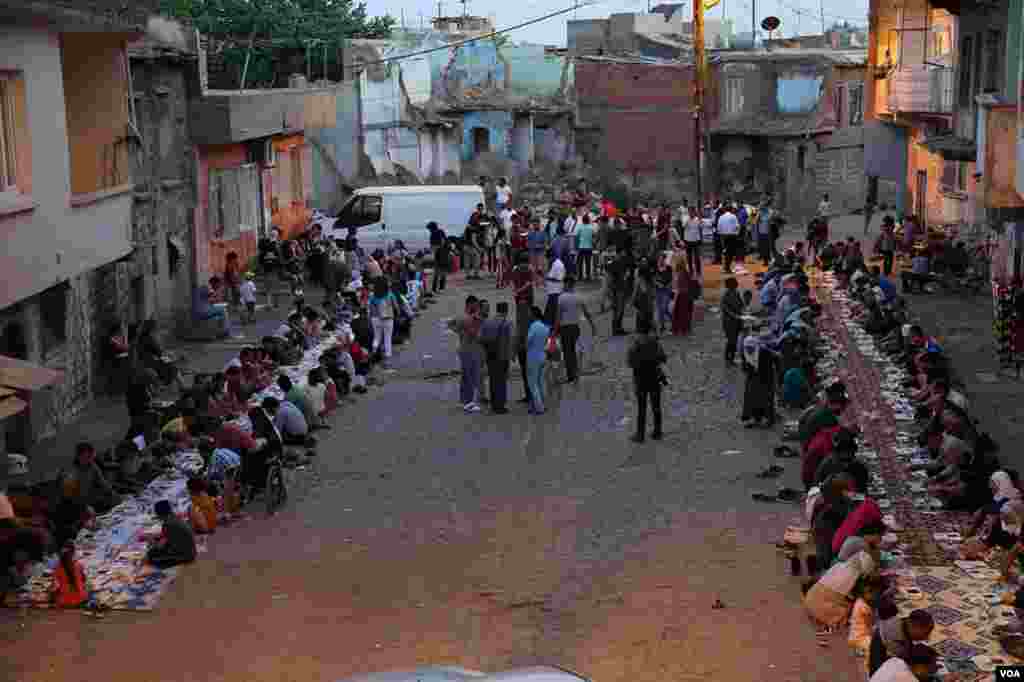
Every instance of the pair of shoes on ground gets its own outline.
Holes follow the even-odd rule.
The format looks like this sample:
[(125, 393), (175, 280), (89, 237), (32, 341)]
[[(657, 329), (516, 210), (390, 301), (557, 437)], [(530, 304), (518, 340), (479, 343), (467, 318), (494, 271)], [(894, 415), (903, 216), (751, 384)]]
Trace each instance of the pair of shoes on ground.
[(471, 401), (463, 406), (464, 411), (469, 414), (481, 412), (481, 408), (479, 404)]
[[(629, 438), (633, 443), (641, 443), (645, 442), (645, 436), (642, 434), (635, 434)], [(663, 433), (659, 431), (652, 432), (651, 439), (653, 440), (660, 441), (663, 437)]]

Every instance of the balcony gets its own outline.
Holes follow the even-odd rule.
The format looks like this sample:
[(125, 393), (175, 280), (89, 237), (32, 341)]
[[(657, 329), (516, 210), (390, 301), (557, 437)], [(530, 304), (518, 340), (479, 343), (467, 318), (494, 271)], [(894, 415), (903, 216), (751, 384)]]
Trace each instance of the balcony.
[(891, 113), (952, 115), (955, 90), (955, 68), (929, 65), (918, 65), (913, 67), (903, 66), (893, 71), (888, 79), (888, 108)]

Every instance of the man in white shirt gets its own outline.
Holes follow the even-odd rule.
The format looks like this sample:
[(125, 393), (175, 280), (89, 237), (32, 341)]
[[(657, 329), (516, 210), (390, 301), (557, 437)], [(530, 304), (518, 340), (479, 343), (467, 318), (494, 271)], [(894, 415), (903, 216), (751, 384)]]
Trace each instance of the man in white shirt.
[(735, 214), (735, 209), (733, 205), (727, 204), (724, 208), (718, 222), (718, 232), (723, 242), (724, 272), (728, 273), (732, 273), (732, 265), (737, 251), (739, 231), (739, 221)]
[(817, 213), (817, 217), (824, 218), (828, 218), (832, 212), (832, 206), (830, 201), (829, 194), (825, 193), (821, 201), (818, 206)]
[(684, 227), (683, 235), (689, 268), (691, 275), (698, 276), (702, 275), (702, 268), (701, 255), (703, 235), (703, 220), (699, 215), (696, 207), (691, 207), (681, 212), (681, 217)]
[(506, 178), (500, 178), (497, 184), (495, 191), (496, 192), (495, 205), (496, 211), (500, 214), (505, 209), (510, 207), (511, 201), (511, 189)]
[(545, 280), (545, 289), (547, 296), (547, 300), (544, 317), (547, 325), (552, 328), (556, 318), (558, 307), (558, 300), (563, 290), (566, 273), (566, 269), (564, 264), (560, 258), (554, 256)]

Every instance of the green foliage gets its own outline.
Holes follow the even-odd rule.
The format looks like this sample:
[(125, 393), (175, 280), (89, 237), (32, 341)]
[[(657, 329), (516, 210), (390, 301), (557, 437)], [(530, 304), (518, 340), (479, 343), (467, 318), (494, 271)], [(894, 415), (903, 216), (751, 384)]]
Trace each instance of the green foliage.
[(345, 40), (353, 38), (387, 38), (396, 22), (391, 16), (369, 17), (364, 3), (356, 3), (352, 0), (162, 0), (162, 11), (171, 16), (189, 19), (200, 32), (220, 41), (227, 40), (223, 54), (226, 61), (239, 67), (244, 64), (249, 47), (249, 37), (254, 38), (246, 81), (251, 85), (268, 85), (273, 80), (275, 51), (309, 51), (315, 74), (322, 73), (325, 47), (328, 69), (336, 73), (341, 48)]

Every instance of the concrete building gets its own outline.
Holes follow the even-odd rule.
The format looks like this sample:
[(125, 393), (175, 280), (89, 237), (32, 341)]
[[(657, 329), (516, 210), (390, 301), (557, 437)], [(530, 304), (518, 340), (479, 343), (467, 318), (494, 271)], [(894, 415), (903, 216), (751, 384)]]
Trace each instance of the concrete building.
[[(662, 59), (688, 59), (692, 51), (692, 33), (684, 19), (685, 13), (681, 5), (660, 5), (648, 13), (618, 13), (610, 15), (607, 19), (571, 20), (567, 22), (567, 48), (571, 54), (586, 56), (627, 56)], [(708, 46), (715, 47), (714, 37), (709, 35)]]
[(810, 50), (784, 50), (724, 51), (712, 57), (708, 113), (707, 171), (710, 175), (709, 192), (754, 202), (768, 192), (791, 221), (800, 223), (811, 217), (823, 193), (828, 193), (836, 210), (849, 211), (863, 206), (863, 92), (867, 55), (865, 51)]
[(969, 199), (973, 185), (965, 157), (945, 159), (939, 149), (953, 141), (952, 128), (954, 123), (957, 28), (956, 17), (943, 10), (934, 8), (924, 0), (905, 5), (900, 11), (893, 7), (879, 7), (872, 20), (886, 35), (876, 42), (871, 52), (873, 75), (867, 110), (866, 169), (879, 203), (917, 217), (924, 225), (941, 225), (972, 221), (973, 206)]
[[(434, 31), (398, 33), (389, 40), (351, 40), (345, 49), (346, 73), (358, 83), (360, 126), (365, 155), (359, 176), (378, 183), (457, 182), (464, 178), (524, 175), (538, 162), (560, 163), (574, 156), (571, 96), (574, 73), (573, 61), (563, 52), (538, 45), (504, 43), (501, 39), (487, 39), (451, 46), (459, 35)], [(434, 51), (411, 57), (403, 56), (425, 50)]]
[(88, 9), (70, 7), (71, 3), (5, 2), (0, 10), (0, 119), (0, 226), (5, 238), (0, 263), (4, 276), (0, 294), (0, 353), (63, 371), (62, 379), (49, 391), (32, 395), (28, 409), (2, 423), (10, 452), (25, 452), (32, 443), (70, 421), (89, 403), (98, 385), (96, 369), (101, 339), (109, 324), (132, 308), (134, 295), (129, 281), (134, 268), (132, 230), (133, 185), (131, 150), (138, 136), (129, 107), (127, 44), (145, 33), (146, 12), (106, 12), (102, 2), (91, 3)]

